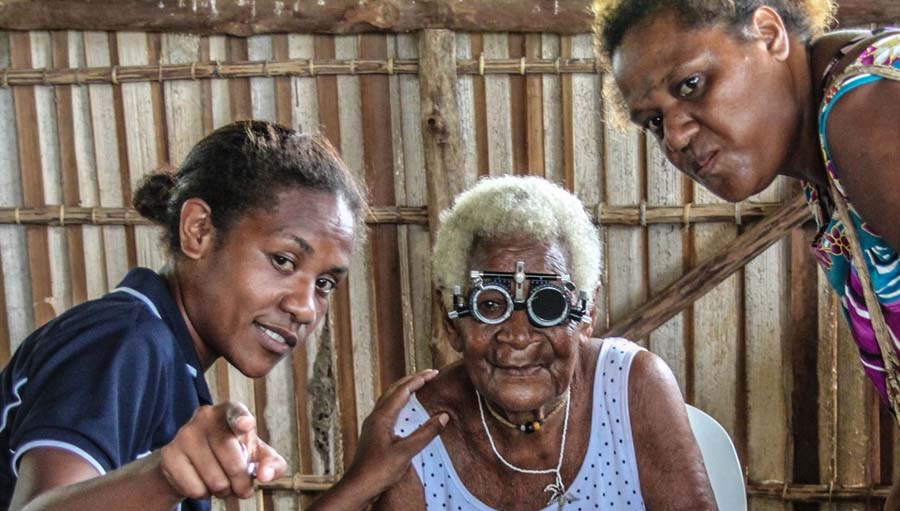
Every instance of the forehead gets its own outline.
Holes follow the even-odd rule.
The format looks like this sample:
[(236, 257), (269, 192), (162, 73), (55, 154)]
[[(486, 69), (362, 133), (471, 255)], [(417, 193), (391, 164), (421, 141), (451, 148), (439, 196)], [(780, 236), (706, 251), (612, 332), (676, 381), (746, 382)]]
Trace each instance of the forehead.
[(642, 101), (657, 88), (666, 84), (681, 71), (704, 64), (708, 65), (724, 58), (735, 48), (737, 40), (721, 25), (689, 27), (678, 20), (673, 12), (664, 11), (631, 28), (623, 37), (621, 43), (612, 56), (612, 70), (616, 83), (629, 106)]
[(560, 243), (556, 241), (547, 243), (525, 238), (496, 238), (492, 239), (478, 239), (473, 245), (469, 255), (469, 269), (474, 270), (511, 272), (515, 271), (516, 262), (521, 261), (525, 263), (525, 271), (529, 273), (554, 273), (561, 274), (568, 273), (568, 260), (564, 249)]
[(264, 211), (254, 211), (247, 214), (243, 224), (254, 234), (264, 237), (281, 238), (299, 238), (310, 244), (314, 250), (320, 245), (327, 245), (332, 248), (349, 253), (352, 252), (355, 235), (355, 223), (353, 214), (346, 201), (339, 195), (331, 192), (297, 188), (278, 193), (273, 201), (277, 204), (275, 208)]

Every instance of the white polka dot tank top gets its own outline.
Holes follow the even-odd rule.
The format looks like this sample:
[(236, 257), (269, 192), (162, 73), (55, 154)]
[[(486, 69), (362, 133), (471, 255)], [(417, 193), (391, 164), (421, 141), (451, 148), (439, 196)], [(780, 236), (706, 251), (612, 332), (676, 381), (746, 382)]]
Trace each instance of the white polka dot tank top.
[[(563, 507), (568, 511), (610, 510), (637, 511), (645, 509), (641, 492), (628, 409), (628, 382), (630, 367), (635, 355), (644, 349), (626, 339), (610, 338), (604, 340), (594, 376), (594, 392), (591, 423), (592, 430), (586, 455), (568, 493), (578, 499)], [(452, 459), (438, 436), (426, 448), (413, 458), (412, 464), (422, 484), (428, 510), (472, 510), (489, 511), (493, 510), (469, 492), (454, 469)], [(394, 432), (401, 437), (406, 436), (428, 420), (429, 416), (414, 394), (398, 417)], [(534, 502), (533, 509), (543, 511), (558, 511), (558, 503), (546, 507), (546, 501)]]

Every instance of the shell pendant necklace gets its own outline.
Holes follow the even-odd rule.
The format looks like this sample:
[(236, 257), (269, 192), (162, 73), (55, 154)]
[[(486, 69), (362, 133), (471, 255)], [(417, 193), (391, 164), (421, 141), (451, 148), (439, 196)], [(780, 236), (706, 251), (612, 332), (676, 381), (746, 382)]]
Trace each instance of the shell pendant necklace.
[(520, 468), (512, 464), (503, 457), (498, 450), (486, 422), (482, 395), (476, 390), (476, 396), (478, 403), (481, 421), (491, 448), (496, 457), (508, 468), (519, 473), (536, 475), (555, 474), (555, 482), (546, 486), (543, 490), (551, 495), (546, 505), (558, 504), (558, 509), (563, 510), (566, 504), (577, 501), (576, 497), (568, 495), (561, 476), (561, 467), (563, 462), (567, 435), (568, 422), (570, 414), (571, 392), (571, 387), (566, 389), (565, 408), (565, 413), (559, 459), (555, 468), (537, 470)]

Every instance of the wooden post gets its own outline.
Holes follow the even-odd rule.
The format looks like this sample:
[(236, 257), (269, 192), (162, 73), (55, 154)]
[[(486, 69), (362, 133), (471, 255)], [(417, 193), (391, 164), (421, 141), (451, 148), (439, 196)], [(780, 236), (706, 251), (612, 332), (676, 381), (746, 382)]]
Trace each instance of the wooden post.
[[(424, 157), (427, 177), (429, 223), (432, 243), (439, 221), (440, 212), (450, 206), (453, 197), (465, 188), (462, 170), (457, 93), (457, 76), (455, 64), (455, 34), (449, 30), (439, 29), (428, 29), (421, 32), (419, 37), (420, 89)], [(440, 367), (455, 357), (448, 343), (435, 334), (432, 346), (435, 367)], [(441, 320), (439, 297), (435, 294), (433, 298), (434, 333), (438, 332), (437, 326)]]

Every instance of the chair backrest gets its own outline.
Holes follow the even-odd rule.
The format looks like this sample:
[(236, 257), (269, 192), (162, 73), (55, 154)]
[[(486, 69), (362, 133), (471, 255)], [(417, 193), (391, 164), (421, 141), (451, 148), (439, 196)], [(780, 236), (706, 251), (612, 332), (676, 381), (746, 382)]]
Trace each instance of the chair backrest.
[(692, 406), (686, 405), (689, 420), (701, 452), (718, 506), (720, 511), (747, 511), (747, 497), (741, 465), (732, 441), (726, 430), (712, 417)]

